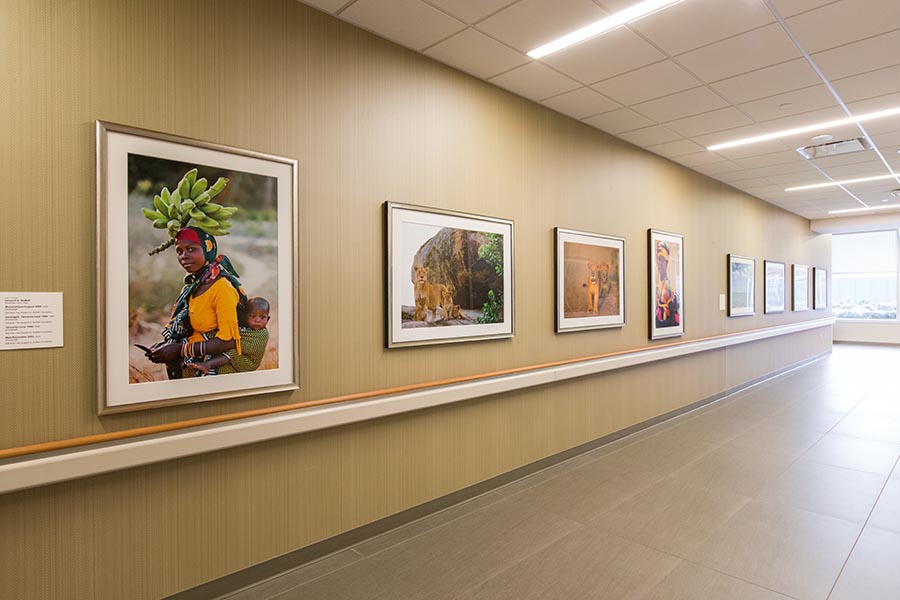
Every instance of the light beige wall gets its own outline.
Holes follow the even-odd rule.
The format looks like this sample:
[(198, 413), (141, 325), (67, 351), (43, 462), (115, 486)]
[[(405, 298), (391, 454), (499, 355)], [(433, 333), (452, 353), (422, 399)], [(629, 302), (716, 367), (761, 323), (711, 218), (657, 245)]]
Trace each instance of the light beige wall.
[[(538, 363), (647, 345), (646, 228), (683, 232), (686, 237), (686, 340), (825, 316), (822, 311), (729, 319), (718, 308), (718, 295), (725, 292), (725, 253), (830, 267), (830, 241), (809, 231), (809, 222), (289, 0), (144, 1), (86, 0), (8, 0), (0, 4), (0, 150), (4, 187), (0, 291), (62, 291), (65, 296), (65, 348), (0, 353), (0, 448)], [(830, 330), (721, 350), (556, 385), (215, 453), (0, 497), (0, 598), (153, 598), (166, 595), (358, 526), (684, 405), (830, 348)], [(293, 157), (300, 161), (300, 332), (302, 391), (99, 418), (95, 414), (93, 123), (96, 118)], [(388, 200), (488, 214), (515, 220), (516, 338), (509, 340), (388, 351), (384, 349), (381, 204)], [(622, 329), (554, 335), (552, 233), (554, 225), (626, 237), (628, 325)]]

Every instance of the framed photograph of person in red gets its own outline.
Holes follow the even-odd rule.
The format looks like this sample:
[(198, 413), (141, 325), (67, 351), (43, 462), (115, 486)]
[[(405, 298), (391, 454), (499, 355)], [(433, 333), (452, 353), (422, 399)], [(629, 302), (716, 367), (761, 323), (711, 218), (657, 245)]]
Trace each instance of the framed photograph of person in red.
[(684, 237), (678, 234), (651, 229), (648, 231), (649, 285), (650, 295), (649, 310), (649, 339), (659, 339), (684, 335)]

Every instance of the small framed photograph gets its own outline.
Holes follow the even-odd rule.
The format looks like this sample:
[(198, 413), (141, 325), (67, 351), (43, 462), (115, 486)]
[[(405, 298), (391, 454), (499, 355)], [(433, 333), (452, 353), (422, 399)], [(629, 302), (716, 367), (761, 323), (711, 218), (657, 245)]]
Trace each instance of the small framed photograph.
[(103, 414), (295, 389), (299, 386), (298, 340), (296, 335), (298, 248), (297, 164), (295, 160), (101, 121), (96, 122), (97, 139), (98, 351), (99, 412)]
[(765, 273), (764, 284), (764, 296), (765, 300), (764, 313), (767, 314), (784, 313), (786, 309), (786, 267), (785, 263), (776, 261), (764, 260), (764, 269)]
[(755, 259), (732, 254), (728, 254), (728, 317), (755, 315)]
[(814, 310), (821, 310), (827, 308), (828, 304), (827, 295), (827, 270), (822, 268), (814, 267), (813, 270), (813, 286)]
[(684, 237), (679, 234), (650, 229), (648, 233), (649, 283), (649, 339), (659, 339), (684, 335), (684, 295), (683, 291), (684, 273)]
[(809, 267), (805, 265), (792, 264), (792, 310), (797, 312), (809, 310)]
[(387, 237), (387, 348), (513, 337), (513, 224), (510, 220), (388, 202), (385, 206)]
[(555, 228), (556, 298), (556, 333), (613, 327), (625, 326), (625, 274), (624, 239), (619, 237)]

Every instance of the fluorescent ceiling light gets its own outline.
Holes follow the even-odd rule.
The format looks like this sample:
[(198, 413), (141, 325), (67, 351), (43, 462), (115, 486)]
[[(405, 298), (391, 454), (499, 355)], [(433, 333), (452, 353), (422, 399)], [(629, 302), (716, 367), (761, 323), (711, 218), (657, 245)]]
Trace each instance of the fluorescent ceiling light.
[(851, 179), (822, 183), (799, 186), (787, 188), (784, 191), (797, 191), (839, 186), (841, 185), (858, 183), (890, 179), (894, 179), (900, 176), (897, 174), (891, 174), (889, 175), (885, 175)]
[(890, 109), (869, 113), (854, 117), (850, 117), (776, 132), (727, 142), (710, 146), (706, 149), (713, 151), (741, 146), (810, 132), (823, 129), (828, 129), (844, 125), (858, 123), (891, 116), (900, 115), (900, 106)]
[(900, 204), (893, 204), (891, 205), (885, 205), (870, 207), (859, 208), (838, 210), (829, 211), (828, 215), (829, 214), (835, 214), (850, 213), (870, 211), (890, 209), (900, 209)]
[(628, 8), (561, 37), (526, 53), (531, 58), (538, 59), (563, 49), (600, 35), (625, 24), (631, 22), (678, 3), (684, 0), (645, 0)]

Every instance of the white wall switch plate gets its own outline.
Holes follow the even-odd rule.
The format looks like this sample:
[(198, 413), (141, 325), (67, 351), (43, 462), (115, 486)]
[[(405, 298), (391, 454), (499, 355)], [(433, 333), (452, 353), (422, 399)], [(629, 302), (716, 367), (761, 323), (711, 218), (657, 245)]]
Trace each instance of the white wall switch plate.
[(720, 294), (719, 297), (719, 310), (725, 311), (726, 307), (726, 295), (724, 294)]

